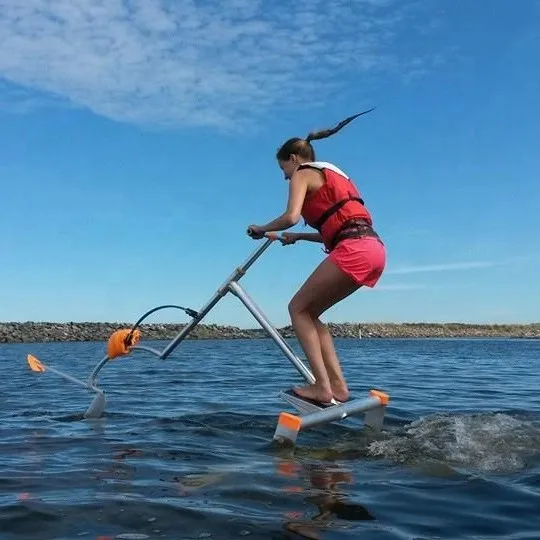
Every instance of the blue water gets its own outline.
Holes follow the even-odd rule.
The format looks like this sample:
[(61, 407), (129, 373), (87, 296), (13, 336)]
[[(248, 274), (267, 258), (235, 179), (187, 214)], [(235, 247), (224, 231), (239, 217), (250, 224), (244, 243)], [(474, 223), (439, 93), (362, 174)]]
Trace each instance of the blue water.
[(540, 539), (540, 341), (524, 340), (363, 340), (336, 340), (336, 345), (352, 390), (361, 397), (373, 386), (387, 391), (391, 397), (383, 434), (376, 435), (349, 421), (301, 432), (295, 451), (272, 443), (277, 416), (283, 410), (295, 411), (277, 397), (280, 390), (302, 381), (272, 341), (185, 341), (165, 362), (142, 352), (113, 361), (103, 370), (99, 380), (108, 397), (106, 415), (97, 421), (80, 420), (92, 397), (87, 391), (51, 373), (35, 374), (26, 366), (26, 354), (31, 351), (44, 362), (84, 380), (104, 353), (103, 343), (22, 344), (0, 346), (3, 375), (0, 403), (3, 419), (0, 429), (0, 536), (1, 540), (63, 539), (283, 539)]

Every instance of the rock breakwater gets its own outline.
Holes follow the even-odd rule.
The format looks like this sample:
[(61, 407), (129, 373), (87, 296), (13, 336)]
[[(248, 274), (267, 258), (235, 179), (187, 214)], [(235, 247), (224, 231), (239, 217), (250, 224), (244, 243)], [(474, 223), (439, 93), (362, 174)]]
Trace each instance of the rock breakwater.
[[(528, 324), (483, 324), (447, 323), (329, 323), (328, 327), (333, 337), (354, 338), (487, 338), (540, 338), (540, 323)], [(131, 323), (81, 322), (56, 323), (52, 322), (0, 322), (0, 343), (64, 342), (73, 341), (106, 341), (114, 331), (120, 328), (131, 328)], [(232, 326), (209, 324), (200, 324), (189, 334), (188, 339), (258, 339), (268, 337), (263, 329), (244, 329)], [(156, 323), (140, 325), (143, 340), (171, 340), (186, 324), (164, 324)], [(285, 338), (294, 336), (291, 326), (278, 329)]]

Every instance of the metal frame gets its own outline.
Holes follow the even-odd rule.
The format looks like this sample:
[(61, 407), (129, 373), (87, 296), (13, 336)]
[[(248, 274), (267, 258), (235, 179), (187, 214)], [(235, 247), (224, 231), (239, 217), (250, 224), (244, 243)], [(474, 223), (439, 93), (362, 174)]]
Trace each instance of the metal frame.
[[(129, 348), (133, 351), (138, 350), (149, 352), (162, 359), (167, 358), (204, 318), (219, 301), (229, 293), (235, 294), (278, 346), (302, 376), (310, 383), (315, 382), (315, 378), (310, 370), (298, 357), (250, 296), (238, 282), (247, 271), (275, 240), (274, 238), (267, 238), (264, 243), (260, 246), (239, 266), (234, 270), (197, 314), (172, 340), (164, 349), (160, 351), (148, 346), (139, 344)], [(108, 357), (104, 357), (96, 366), (89, 378), (89, 384), (94, 385), (99, 371), (108, 363)]]
[(318, 409), (314, 408), (310, 411), (302, 410), (303, 415), (298, 416), (283, 412), (279, 416), (273, 439), (276, 441), (295, 444), (301, 430), (310, 428), (335, 421), (339, 421), (354, 415), (364, 414), (364, 425), (376, 431), (381, 431), (383, 423), (385, 412), (389, 399), (388, 395), (381, 391), (371, 390), (368, 397), (355, 399), (340, 404)]
[[(231, 293), (239, 299), (281, 350), (292, 364), (308, 383), (314, 383), (315, 379), (311, 371), (300, 359), (254, 301), (238, 282), (247, 271), (278, 237), (270, 234), (261, 245), (239, 266), (227, 278), (199, 312), (183, 308), (193, 319), (160, 351), (151, 347), (137, 343), (128, 348), (129, 352), (139, 350), (149, 352), (161, 359), (166, 359), (193, 330), (222, 298)], [(280, 392), (279, 396), (303, 415), (299, 417), (285, 413), (281, 413), (273, 439), (287, 440), (294, 443), (300, 430), (352, 416), (356, 414), (364, 413), (364, 424), (377, 430), (381, 429), (388, 400), (387, 393), (371, 389), (369, 398), (351, 399), (343, 404), (333, 400), (331, 404), (324, 405), (304, 400), (290, 390)], [(111, 360), (107, 355), (98, 362), (85, 382), (45, 365), (34, 358), (38, 371), (49, 370), (96, 393), (95, 398), (84, 414), (84, 418), (98, 418), (104, 413), (106, 401), (105, 394), (97, 385), (97, 377), (102, 368)], [(140, 319), (134, 328), (149, 315), (161, 308), (178, 306), (160, 306), (149, 311)]]
[[(312, 373), (292, 349), (254, 301), (238, 282), (255, 262), (278, 237), (270, 236), (241, 265), (236, 268), (217, 290), (211, 298), (183, 329), (176, 335), (162, 351), (143, 345), (133, 345), (130, 350), (141, 350), (149, 352), (162, 359), (167, 358), (222, 298), (231, 293), (239, 299), (308, 383), (314, 383), (315, 379)], [(281, 391), (279, 396), (303, 415), (297, 431), (290, 432), (278, 423), (274, 439), (287, 439), (294, 443), (299, 431), (316, 425), (342, 419), (357, 414), (364, 413), (364, 425), (379, 430), (382, 426), (387, 400), (386, 394), (372, 390), (369, 398), (352, 399), (345, 403), (340, 403), (332, 399), (331, 406), (324, 406), (301, 398), (290, 391)], [(108, 362), (106, 357), (95, 368), (88, 382), (95, 388), (95, 379), (99, 371)], [(89, 411), (100, 409), (91, 405)], [(95, 399), (100, 399), (99, 394)]]

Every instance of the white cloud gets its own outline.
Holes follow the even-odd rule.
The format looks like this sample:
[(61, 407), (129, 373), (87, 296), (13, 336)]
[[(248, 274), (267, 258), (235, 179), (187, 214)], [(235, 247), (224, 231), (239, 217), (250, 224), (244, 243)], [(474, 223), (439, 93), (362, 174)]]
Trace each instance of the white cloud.
[(426, 272), (451, 271), (460, 270), (465, 270), (479, 268), (488, 268), (501, 265), (503, 262), (477, 261), (471, 261), (467, 262), (461, 262), (437, 264), (412, 266), (406, 267), (398, 267), (394, 269), (389, 269), (385, 271), (385, 274), (406, 274)]
[[(405, 8), (395, 0), (314, 0), (304, 3), (288, 3), (271, 0), (229, 0), (222, 2), (202, 0), (0, 0), (0, 78), (21, 87), (33, 89), (76, 106), (85, 107), (97, 114), (120, 121), (159, 125), (207, 125), (227, 127), (280, 108), (282, 103), (310, 105), (342, 89), (344, 73), (407, 69), (405, 60), (392, 55), (399, 28), (409, 29)], [(419, 60), (414, 57), (412, 69), (417, 69)]]
[(377, 284), (373, 291), (402, 291), (415, 290), (426, 289), (426, 286), (422, 284), (410, 284), (398, 283), (396, 284)]

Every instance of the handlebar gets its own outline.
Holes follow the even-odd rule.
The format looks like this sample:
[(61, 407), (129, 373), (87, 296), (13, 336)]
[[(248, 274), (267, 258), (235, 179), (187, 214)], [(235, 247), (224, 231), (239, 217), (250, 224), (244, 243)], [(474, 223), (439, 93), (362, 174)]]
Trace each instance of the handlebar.
[[(272, 240), (279, 240), (279, 236), (278, 233), (274, 232), (266, 232), (268, 233), (264, 233), (263, 238), (266, 238)], [(247, 234), (251, 237), (253, 237), (254, 233), (254, 231), (250, 228), (247, 229)]]

